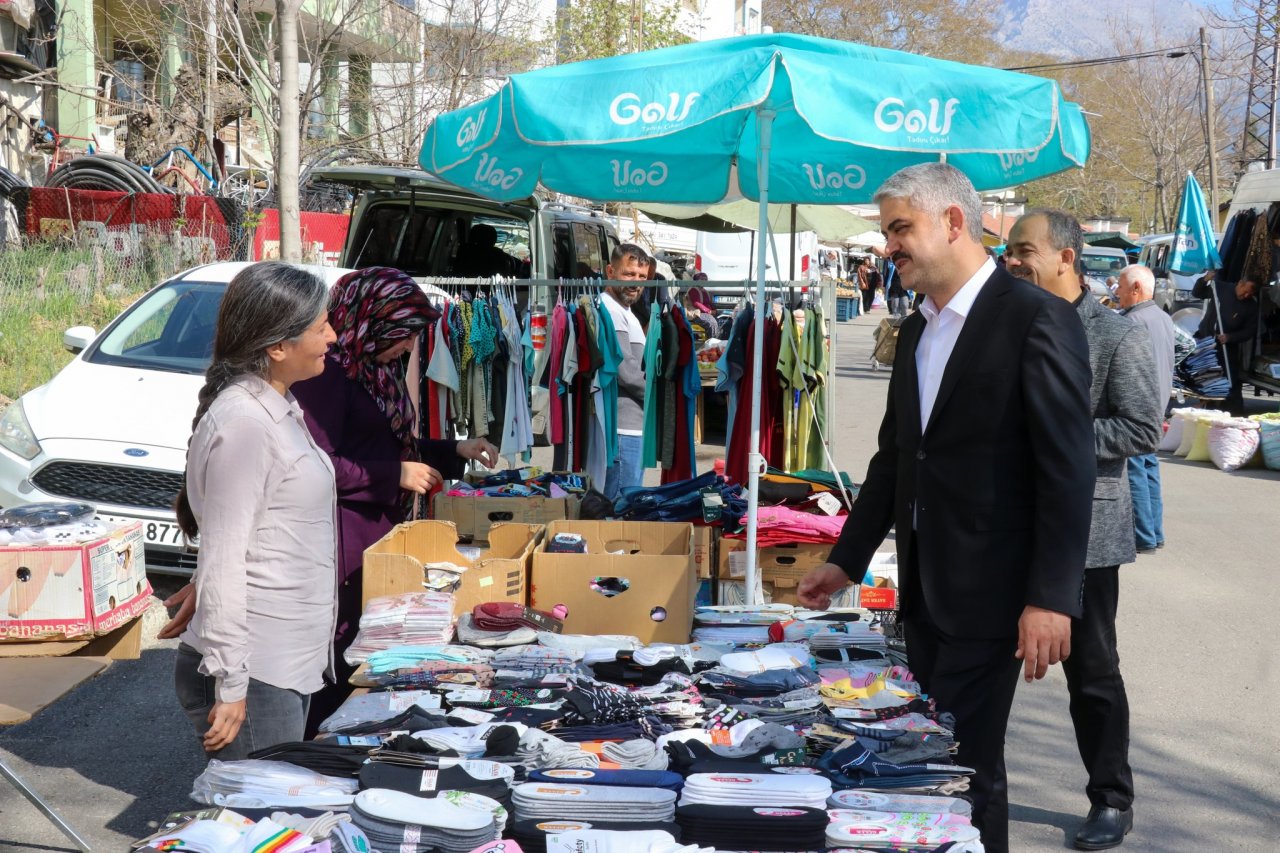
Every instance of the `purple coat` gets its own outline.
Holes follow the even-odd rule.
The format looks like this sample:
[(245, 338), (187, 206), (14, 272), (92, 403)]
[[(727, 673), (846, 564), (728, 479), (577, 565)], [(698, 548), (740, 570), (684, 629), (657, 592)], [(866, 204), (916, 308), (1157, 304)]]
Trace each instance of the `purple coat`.
[[(347, 378), (339, 362), (330, 354), (321, 376), (291, 385), (315, 442), (331, 457), (335, 472), (338, 500), (338, 520), (337, 531), (339, 584), (345, 581), (362, 567), (363, 552), (405, 518), (400, 502), (401, 443), (367, 391), (360, 383)], [(457, 442), (449, 440), (421, 440), (421, 459), (451, 480), (461, 477), (466, 463), (456, 453)]]

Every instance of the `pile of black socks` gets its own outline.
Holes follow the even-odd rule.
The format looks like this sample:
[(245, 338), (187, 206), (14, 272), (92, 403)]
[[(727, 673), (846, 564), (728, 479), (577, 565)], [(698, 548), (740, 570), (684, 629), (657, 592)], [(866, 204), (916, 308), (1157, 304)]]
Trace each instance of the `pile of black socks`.
[(819, 808), (742, 806), (696, 804), (681, 806), (676, 810), (676, 822), (681, 828), (680, 840), (685, 844), (696, 844), (730, 850), (785, 851), (825, 849), (828, 818), (825, 810)]

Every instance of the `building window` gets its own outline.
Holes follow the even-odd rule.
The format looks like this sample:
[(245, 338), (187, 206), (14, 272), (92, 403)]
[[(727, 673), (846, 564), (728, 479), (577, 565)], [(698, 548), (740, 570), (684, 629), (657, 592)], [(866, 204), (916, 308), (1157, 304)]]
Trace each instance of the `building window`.
[(112, 62), (113, 80), (111, 95), (112, 99), (122, 104), (131, 105), (141, 104), (144, 99), (145, 87), (145, 67), (141, 60), (135, 59), (117, 59)]

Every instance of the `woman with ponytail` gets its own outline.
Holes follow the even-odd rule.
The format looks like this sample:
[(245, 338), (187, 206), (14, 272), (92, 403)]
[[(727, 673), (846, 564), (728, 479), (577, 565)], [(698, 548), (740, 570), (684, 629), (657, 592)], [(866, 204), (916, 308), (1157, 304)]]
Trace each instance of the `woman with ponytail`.
[(290, 387), (320, 374), (334, 334), (327, 317), (327, 287), (313, 275), (284, 263), (261, 263), (245, 268), (229, 283), (219, 311), (211, 361), (200, 396), (188, 451), (186, 480), (175, 507), (180, 525), (190, 540), (200, 535), (193, 615), (181, 638), (175, 669), (175, 691), (210, 756), (226, 760), (244, 759), (250, 751), (302, 738), (310, 698), (331, 671), (331, 640), (336, 617), (336, 493), (332, 463), (310, 434)]

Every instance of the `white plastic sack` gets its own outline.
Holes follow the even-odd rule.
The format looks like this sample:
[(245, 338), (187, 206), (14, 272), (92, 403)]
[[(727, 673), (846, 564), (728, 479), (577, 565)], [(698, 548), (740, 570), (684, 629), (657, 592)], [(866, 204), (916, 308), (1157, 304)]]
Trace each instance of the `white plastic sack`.
[(1209, 451), (1211, 460), (1220, 470), (1231, 471), (1238, 469), (1249, 461), (1257, 451), (1259, 446), (1259, 428), (1257, 423), (1242, 419), (1230, 419), (1216, 422), (1211, 425), (1208, 437)]
[(1171, 412), (1167, 428), (1157, 450), (1163, 452), (1173, 452), (1177, 450), (1183, 437), (1186, 420), (1186, 414), (1196, 410), (1185, 408), (1175, 408)]
[(1280, 470), (1280, 421), (1268, 421), (1260, 422), (1260, 442), (1266, 468), (1270, 470)]

